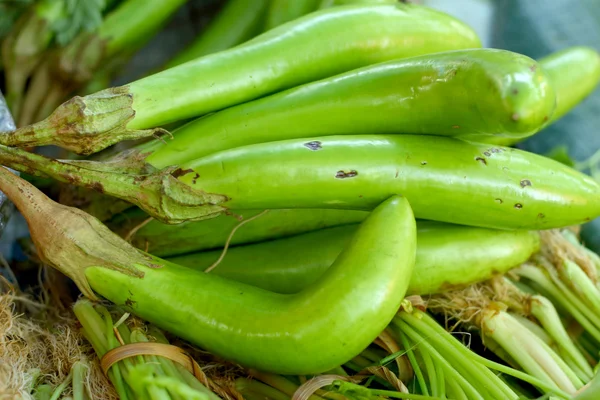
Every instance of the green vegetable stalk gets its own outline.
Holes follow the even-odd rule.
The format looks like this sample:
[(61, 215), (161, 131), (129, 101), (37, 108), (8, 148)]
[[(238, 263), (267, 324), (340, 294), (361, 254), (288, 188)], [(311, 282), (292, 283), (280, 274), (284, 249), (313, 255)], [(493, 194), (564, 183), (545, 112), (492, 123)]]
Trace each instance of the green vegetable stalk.
[[(231, 49), (206, 56), (144, 78), (121, 87), (108, 89), (85, 97), (75, 97), (56, 109), (46, 120), (0, 136), (1, 144), (16, 146), (34, 146), (54, 144), (82, 154), (90, 154), (122, 140), (148, 137), (156, 132), (154, 128), (176, 121), (199, 116), (305, 83), (331, 76), (360, 67), (394, 59), (451, 50), (480, 47), (480, 41), (469, 27), (449, 16), (426, 8), (410, 5), (399, 4), (395, 5), (364, 5), (330, 8), (316, 12), (283, 25)], [(142, 0), (129, 0), (116, 11), (113, 19), (107, 18), (102, 29), (112, 33), (115, 39), (106, 43), (106, 55), (124, 47), (139, 23), (140, 31), (156, 19), (141, 17), (137, 10), (124, 7)], [(67, 62), (68, 65), (96, 65), (101, 58), (96, 46), (87, 46), (84, 58), (89, 61), (84, 64)], [(135, 15), (135, 21), (124, 21), (129, 15)], [(100, 33), (94, 40), (103, 40), (104, 36)], [(75, 75), (85, 76), (85, 68)]]
[(297, 0), (293, 1), (283, 0), (270, 0), (265, 26), (265, 30), (270, 30), (285, 23), (296, 19), (317, 9), (319, 5), (320, 0)]
[[(170, 359), (152, 353), (152, 343), (141, 328), (130, 329), (121, 319), (114, 323), (111, 313), (104, 307), (100, 305), (95, 306), (87, 300), (80, 300), (75, 303), (73, 310), (82, 326), (83, 334), (93, 346), (98, 357), (104, 362), (109, 351), (135, 343), (147, 343), (140, 355), (128, 357), (121, 361), (116, 362), (106, 371), (121, 400), (152, 398), (158, 398), (166, 400), (173, 399), (217, 400), (220, 398), (207, 388), (185, 368)], [(74, 394), (77, 392), (74, 378), (73, 383)], [(84, 399), (75, 395), (74, 399)]]
[(228, 0), (222, 10), (211, 21), (208, 26), (193, 43), (180, 53), (173, 58), (165, 65), (165, 70), (203, 56), (228, 49), (244, 42), (258, 34), (266, 12), (266, 10), (269, 5), (269, 0)]

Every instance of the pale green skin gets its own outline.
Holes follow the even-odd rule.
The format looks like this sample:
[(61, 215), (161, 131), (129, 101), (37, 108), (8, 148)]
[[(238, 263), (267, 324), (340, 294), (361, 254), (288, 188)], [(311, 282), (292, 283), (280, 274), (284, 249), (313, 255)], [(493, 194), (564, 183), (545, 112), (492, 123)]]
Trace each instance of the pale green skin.
[(132, 312), (144, 319), (212, 353), (251, 368), (290, 375), (311, 374), (327, 371), (352, 359), (368, 346), (392, 320), (404, 298), (413, 269), (416, 249), (416, 228), (414, 218), (407, 200), (394, 195), (377, 207), (361, 225), (351, 241), (329, 269), (316, 283), (296, 294), (286, 295), (271, 292), (155, 259), (160, 268), (137, 267), (145, 273), (144, 278), (136, 278), (102, 267), (90, 267), (85, 270), (85, 275), (94, 291), (116, 304), (129, 306)]
[(174, 132), (175, 139), (164, 142), (156, 141), (153, 153), (146, 160), (157, 167), (176, 165), (220, 151), (256, 143), (314, 136), (370, 134), (423, 134), (453, 136), (465, 135), (523, 137), (539, 131), (553, 114), (555, 107), (555, 94), (544, 71), (530, 58), (513, 52), (491, 49), (473, 49), (444, 52), (380, 63), (310, 83), (227, 109), (189, 123)]
[[(417, 249), (415, 265), (408, 289), (408, 294), (421, 295), (432, 294), (461, 288), (502, 274), (526, 261), (539, 250), (540, 242), (539, 234), (534, 231), (508, 231), (469, 227), (420, 220), (417, 225)], [(314, 283), (327, 269), (351, 239), (358, 226), (353, 224), (329, 228), (281, 239), (229, 248), (224, 258), (210, 273), (278, 293), (296, 293)], [(223, 253), (219, 250), (200, 252), (169, 258), (171, 262), (201, 271), (212, 265)]]
[(152, 128), (176, 121), (199, 116), (295, 86), (372, 64), (389, 60), (450, 50), (482, 47), (473, 30), (454, 18), (436, 11), (414, 5), (398, 4), (394, 5), (375, 5), (341, 6), (318, 11), (280, 26), (234, 48), (206, 56), (133, 82), (126, 88), (133, 97), (135, 116), (126, 127), (131, 130)]
[(594, 179), (554, 160), (516, 149), (472, 143), (445, 137), (410, 135), (359, 135), (316, 137), (258, 144), (225, 151), (181, 165), (194, 171), (178, 178), (194, 188), (210, 193), (224, 195), (229, 199), (219, 205), (234, 209), (327, 208), (369, 210), (394, 193), (400, 193), (408, 198), (417, 218), (474, 226), (504, 229), (523, 229), (532, 230), (556, 228), (584, 223), (600, 215), (600, 186)]

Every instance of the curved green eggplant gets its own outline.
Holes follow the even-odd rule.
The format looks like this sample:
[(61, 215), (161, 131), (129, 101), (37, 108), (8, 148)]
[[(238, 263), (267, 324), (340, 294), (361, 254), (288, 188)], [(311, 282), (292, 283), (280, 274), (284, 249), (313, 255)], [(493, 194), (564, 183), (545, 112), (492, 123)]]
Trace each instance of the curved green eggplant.
[(158, 260), (153, 261), (159, 268), (136, 265), (144, 274), (143, 278), (129, 276), (109, 268), (91, 266), (85, 269), (85, 274), (92, 289), (116, 304), (125, 306), (138, 316), (191, 342), (215, 354), (248, 367), (285, 374), (312, 374), (327, 371), (350, 360), (366, 348), (390, 322), (402, 302), (413, 270), (416, 247), (416, 230), (414, 218), (407, 200), (398, 196), (393, 196), (376, 208), (360, 226), (349, 243), (325, 274), (315, 283), (297, 294), (285, 295), (274, 293)]

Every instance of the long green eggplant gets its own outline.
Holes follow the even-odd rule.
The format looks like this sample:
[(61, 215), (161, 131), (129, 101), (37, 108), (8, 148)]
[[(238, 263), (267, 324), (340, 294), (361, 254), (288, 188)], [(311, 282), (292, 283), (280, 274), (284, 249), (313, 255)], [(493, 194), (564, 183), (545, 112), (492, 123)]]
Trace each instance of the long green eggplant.
[(474, 49), (437, 53), (373, 65), (298, 87), (224, 110), (192, 122), (175, 131), (174, 140), (166, 142), (155, 141), (147, 150), (154, 151), (147, 161), (159, 168), (181, 164), (219, 151), (251, 144), (312, 136), (403, 133), (457, 136), (465, 135), (522, 137), (530, 135), (542, 128), (552, 115), (556, 99), (548, 78), (536, 62), (528, 57), (507, 51), (490, 49)]
[(223, 247), (233, 230), (242, 221), (258, 216), (257, 218), (244, 224), (237, 229), (229, 244), (236, 245), (260, 242), (290, 236), (325, 228), (361, 222), (369, 213), (365, 211), (327, 209), (275, 209), (259, 216), (264, 210), (246, 210), (240, 211), (232, 210), (230, 214), (223, 215), (203, 221), (183, 223), (178, 225), (170, 225), (154, 220), (144, 224), (148, 216), (139, 209), (133, 209), (115, 217), (108, 223), (109, 227), (124, 237), (131, 235), (131, 243), (138, 248), (157, 256), (164, 257)]
[(54, 203), (38, 190), (6, 169), (0, 167), (0, 189), (10, 197), (28, 221), (33, 240), (42, 259), (73, 278), (86, 295), (96, 297), (91, 290), (154, 324), (175, 334), (212, 353), (251, 368), (291, 375), (314, 374), (327, 371), (348, 361), (365, 349), (390, 322), (400, 306), (406, 292), (414, 264), (416, 248), (416, 228), (413, 214), (406, 198), (392, 196), (381, 203), (360, 226), (349, 244), (319, 281), (297, 294), (282, 295), (173, 264), (139, 252), (95, 219), (79, 210)]
[(98, 191), (133, 203), (158, 220), (171, 224), (208, 219), (235, 210), (318, 208), (358, 210), (368, 211), (393, 194), (401, 193), (409, 199), (418, 218), (467, 225), (503, 229), (548, 229), (584, 223), (600, 215), (600, 185), (592, 178), (554, 160), (515, 149), (467, 142), (453, 138), (416, 135), (346, 135), (299, 139), (250, 145), (213, 154), (181, 166), (155, 170), (139, 158), (114, 160), (106, 163), (88, 161), (54, 160), (19, 149), (0, 146), (0, 163), (35, 176), (45, 176)]
[(85, 97), (76, 97), (60, 106), (46, 120), (0, 136), (0, 144), (12, 146), (25, 146), (55, 144), (82, 154), (91, 154), (119, 141), (150, 136), (157, 132), (154, 128), (176, 121), (198, 116), (248, 101), (278, 91), (368, 65), (384, 61), (443, 51), (481, 47), (480, 42), (473, 30), (454, 18), (424, 7), (404, 4), (390, 5), (356, 5), (333, 7), (315, 12), (280, 26), (234, 48), (199, 58), (120, 87), (108, 89)]
[[(417, 249), (415, 265), (408, 289), (408, 294), (421, 295), (432, 294), (464, 287), (499, 275), (528, 260), (540, 247), (539, 233), (532, 231), (508, 231), (469, 227), (426, 221), (417, 221)], [(224, 257), (210, 273), (278, 293), (296, 293), (316, 282), (334, 261), (349, 242), (358, 227), (357, 223), (320, 230), (286, 238), (230, 248)], [(220, 258), (222, 250), (215, 250), (167, 258), (170, 262), (203, 271)]]
[(307, 208), (370, 209), (393, 193), (401, 193), (408, 198), (417, 218), (490, 228), (547, 229), (584, 223), (600, 215), (600, 185), (590, 177), (553, 160), (516, 149), (472, 143), (445, 137), (406, 135), (364, 135), (360, 136), (333, 136), (290, 140), (252, 145), (213, 154), (181, 166), (185, 173), (178, 178), (197, 190), (227, 199), (218, 205), (234, 209)]

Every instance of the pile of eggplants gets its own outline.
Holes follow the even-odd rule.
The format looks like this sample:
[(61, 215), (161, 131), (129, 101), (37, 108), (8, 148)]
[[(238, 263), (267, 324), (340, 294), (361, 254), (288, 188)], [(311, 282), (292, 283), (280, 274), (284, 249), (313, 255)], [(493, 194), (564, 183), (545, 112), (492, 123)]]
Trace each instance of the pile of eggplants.
[[(569, 48), (539, 60), (506, 50), (484, 49), (473, 30), (457, 19), (425, 7), (389, 1), (299, 1), (296, 9), (278, 1), (258, 2), (231, 33), (222, 27), (249, 2), (232, 0), (210, 27), (195, 56), (173, 61), (166, 69), (130, 83), (66, 101), (46, 119), (0, 135), (0, 163), (30, 175), (48, 177), (117, 199), (102, 203), (117, 210), (104, 222), (79, 209), (52, 201), (34, 186), (0, 168), (0, 187), (26, 217), (41, 260), (70, 276), (87, 297), (106, 299), (216, 355), (248, 367), (286, 375), (317, 374), (336, 368), (359, 354), (391, 323), (406, 295), (428, 295), (465, 287), (505, 273), (539, 253), (541, 231), (583, 224), (600, 216), (600, 184), (589, 176), (549, 158), (510, 147), (556, 121), (593, 91), (600, 79), (600, 54), (586, 47)], [(57, 145), (86, 157), (120, 142), (139, 139), (125, 153), (61, 161), (26, 152), (23, 147)], [(187, 122), (170, 133), (165, 127)]]

